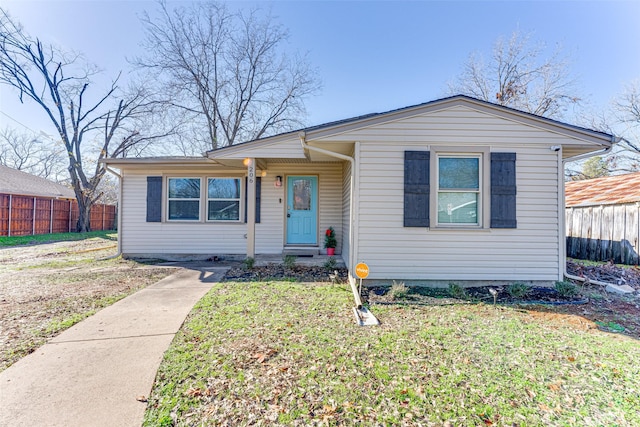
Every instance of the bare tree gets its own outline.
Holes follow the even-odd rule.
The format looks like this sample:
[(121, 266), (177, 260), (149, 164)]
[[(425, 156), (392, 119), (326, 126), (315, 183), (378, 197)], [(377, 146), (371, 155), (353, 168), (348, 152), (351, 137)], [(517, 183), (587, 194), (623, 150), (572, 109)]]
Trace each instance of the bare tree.
[(59, 145), (53, 144), (43, 138), (34, 137), (17, 131), (9, 127), (0, 130), (0, 164), (44, 178), (56, 181), (60, 181), (64, 170), (64, 150), (61, 142)]
[(137, 127), (138, 122), (150, 112), (154, 104), (149, 101), (148, 95), (141, 90), (136, 90), (129, 94), (120, 96), (117, 77), (105, 92), (97, 96), (90, 93), (92, 72), (81, 69), (82, 61), (78, 54), (70, 54), (29, 36), (20, 25), (12, 20), (6, 11), (0, 8), (0, 83), (10, 86), (17, 90), (20, 101), (30, 100), (38, 105), (56, 129), (66, 154), (71, 184), (75, 192), (79, 208), (78, 231), (88, 231), (90, 227), (90, 208), (101, 196), (98, 187), (106, 171), (100, 160), (110, 156), (124, 156), (133, 147), (156, 137), (143, 136)]
[(621, 131), (624, 136), (624, 145), (636, 153), (640, 153), (640, 80), (636, 80), (627, 85), (624, 91), (614, 103), (613, 109), (615, 117), (618, 123), (622, 127)]
[(449, 84), (449, 93), (454, 94), (465, 94), (483, 100), (514, 108), (541, 116), (557, 118), (562, 117), (564, 111), (580, 102), (580, 97), (575, 94), (575, 80), (570, 76), (567, 60), (558, 49), (548, 58), (543, 57), (543, 46), (531, 43), (529, 36), (514, 32), (509, 39), (499, 38), (494, 45), (491, 57), (487, 63), (479, 53), (471, 54), (462, 72), (455, 81)]
[(159, 17), (156, 21), (146, 14), (142, 18), (146, 33), (144, 45), (148, 55), (133, 62), (153, 74), (153, 79), (161, 84), (165, 101), (191, 115), (190, 121), (196, 120), (207, 131), (195, 140), (206, 140), (210, 148), (214, 149), (288, 130), (300, 125), (300, 119), (305, 113), (304, 98), (317, 90), (320, 84), (304, 58), (290, 59), (282, 53), (283, 45), (287, 38), (287, 32), (268, 15), (264, 16), (257, 9), (247, 13), (230, 11), (225, 4), (212, 2), (197, 2), (189, 7), (179, 7), (169, 10), (165, 1), (159, 1)]

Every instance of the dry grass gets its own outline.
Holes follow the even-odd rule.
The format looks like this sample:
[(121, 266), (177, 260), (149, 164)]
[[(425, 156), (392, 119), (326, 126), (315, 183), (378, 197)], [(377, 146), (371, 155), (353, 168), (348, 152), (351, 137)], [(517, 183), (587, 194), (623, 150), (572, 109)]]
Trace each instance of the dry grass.
[(633, 338), (601, 332), (583, 318), (481, 304), (464, 304), (440, 306), (376, 306), (373, 310), (383, 323), (380, 327), (357, 327), (352, 316), (350, 293), (346, 286), (255, 282), (218, 284), (195, 308), (161, 364), (145, 419), (145, 425), (232, 425), (510, 425), (544, 426), (555, 425), (640, 425), (640, 346)]
[(114, 253), (114, 242), (109, 237), (100, 236), (78, 241), (67, 241), (45, 244), (0, 249), (0, 372), (44, 343), (46, 339), (55, 335), (106, 306), (170, 274), (172, 270), (152, 268), (130, 261), (97, 259)]

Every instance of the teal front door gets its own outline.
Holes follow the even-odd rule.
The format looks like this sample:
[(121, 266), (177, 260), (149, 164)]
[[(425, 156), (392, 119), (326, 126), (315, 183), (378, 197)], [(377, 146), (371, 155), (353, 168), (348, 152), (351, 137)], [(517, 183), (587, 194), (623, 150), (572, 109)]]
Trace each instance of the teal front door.
[(287, 176), (287, 244), (304, 244), (313, 245), (317, 244), (317, 177), (311, 176)]

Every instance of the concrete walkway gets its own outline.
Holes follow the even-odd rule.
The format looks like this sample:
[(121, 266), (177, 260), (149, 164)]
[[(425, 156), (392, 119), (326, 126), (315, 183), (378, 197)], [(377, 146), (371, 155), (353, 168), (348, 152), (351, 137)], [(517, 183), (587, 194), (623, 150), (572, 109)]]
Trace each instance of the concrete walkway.
[(145, 398), (149, 396), (156, 373), (164, 353), (195, 303), (223, 276), (228, 267), (189, 267), (178, 271), (172, 275), (102, 310), (57, 336), (34, 352), (0, 373), (0, 426), (84, 426), (141, 426), (146, 407)]

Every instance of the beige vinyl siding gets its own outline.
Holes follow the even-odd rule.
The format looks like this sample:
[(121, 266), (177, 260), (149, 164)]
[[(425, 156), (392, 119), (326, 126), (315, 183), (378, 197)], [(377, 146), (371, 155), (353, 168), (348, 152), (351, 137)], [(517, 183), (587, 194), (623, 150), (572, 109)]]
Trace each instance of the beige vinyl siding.
[[(162, 171), (151, 171), (146, 173), (142, 172), (125, 172), (123, 183), (123, 206), (121, 231), (122, 247), (122, 252), (127, 255), (170, 254), (246, 254), (246, 225), (242, 223), (182, 222), (175, 221), (169, 222), (146, 222), (146, 178), (153, 175), (158, 176), (162, 175)], [(182, 176), (194, 175), (193, 171), (187, 169)], [(166, 198), (162, 205), (166, 212)], [(166, 181), (163, 185), (166, 194)]]
[[(146, 176), (163, 176), (163, 170), (150, 170), (143, 171), (126, 170), (123, 188), (123, 205), (124, 209), (121, 229), (122, 247), (123, 253), (128, 255), (163, 254), (221, 254), (246, 255), (247, 243), (245, 236), (248, 230), (245, 223), (190, 222), (166, 221), (158, 223), (146, 223)], [(342, 241), (342, 186), (343, 168), (342, 163), (333, 162), (329, 163), (299, 164), (273, 164), (268, 167), (266, 176), (262, 178), (261, 191), (261, 222), (256, 225), (256, 254), (278, 254), (282, 252), (285, 240), (286, 200), (286, 176), (291, 175), (314, 175), (318, 177), (319, 197), (318, 248), (323, 249), (323, 233), (326, 228), (333, 226), (336, 231), (339, 246)], [(219, 176), (205, 169), (196, 169), (173, 167), (169, 176)], [(274, 187), (275, 176), (283, 176), (283, 186), (279, 188)], [(242, 217), (244, 217), (244, 194), (242, 194)], [(166, 198), (163, 205), (166, 211)], [(236, 170), (233, 176), (239, 176)]]
[(259, 158), (305, 159), (304, 151), (298, 138), (293, 138), (288, 140), (266, 144), (259, 144), (253, 148), (239, 150), (243, 145), (232, 147), (228, 150), (228, 153), (223, 150), (216, 154), (216, 159), (243, 159), (248, 157)]
[(323, 141), (338, 141), (351, 140), (365, 142), (383, 142), (394, 141), (398, 143), (420, 142), (428, 140), (437, 145), (444, 145), (451, 143), (466, 145), (473, 144), (501, 144), (510, 145), (522, 143), (529, 144), (538, 142), (550, 145), (570, 144), (574, 142), (584, 146), (584, 142), (536, 127), (527, 125), (495, 115), (480, 112), (471, 108), (462, 106), (457, 106), (451, 108), (403, 119), (361, 128), (356, 130), (323, 138)]
[[(358, 248), (357, 260), (369, 263), (371, 279), (428, 280), (530, 280), (557, 281), (561, 270), (559, 263), (558, 184), (558, 154), (549, 150), (549, 146), (567, 142), (560, 135), (475, 111), (459, 107), (354, 132), (339, 137), (360, 141), (359, 211), (360, 217), (357, 224)], [(517, 229), (454, 230), (448, 229), (407, 228), (403, 226), (404, 150), (430, 150), (431, 146), (448, 146), (485, 146), (494, 152), (515, 152), (517, 157)], [(483, 194), (486, 204), (491, 199)]]

